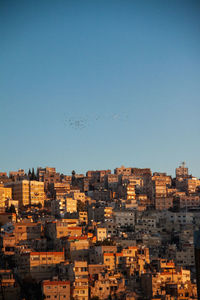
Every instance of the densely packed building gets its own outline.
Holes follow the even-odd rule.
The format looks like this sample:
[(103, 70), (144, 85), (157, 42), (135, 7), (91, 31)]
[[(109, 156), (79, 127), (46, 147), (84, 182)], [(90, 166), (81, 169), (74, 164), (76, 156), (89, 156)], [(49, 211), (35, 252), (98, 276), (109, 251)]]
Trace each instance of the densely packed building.
[(184, 163), (176, 169), (175, 178), (164, 173), (153, 172), (148, 168), (118, 167), (113, 171), (109, 170), (88, 171), (84, 174), (77, 174), (73, 170), (71, 175), (60, 174), (52, 167), (38, 168), (36, 173), (32, 170), (27, 173), (23, 170), (11, 171), (8, 177), (6, 172), (0, 172), (0, 249), (1, 253), (0, 268), (0, 299), (54, 299), (77, 300), (120, 299), (125, 300), (176, 299), (181, 300), (200, 299), (200, 251), (200, 180), (188, 174), (188, 169)]

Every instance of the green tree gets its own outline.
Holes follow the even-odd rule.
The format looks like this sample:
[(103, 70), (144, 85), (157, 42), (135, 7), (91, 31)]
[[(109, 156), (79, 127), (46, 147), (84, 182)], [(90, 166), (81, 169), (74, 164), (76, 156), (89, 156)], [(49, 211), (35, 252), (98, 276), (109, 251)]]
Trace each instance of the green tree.
[(12, 203), (10, 207), (6, 209), (6, 212), (11, 213), (16, 213), (15, 207)]
[(42, 204), (40, 203), (37, 205), (40, 210), (42, 208)]
[(12, 213), (16, 213), (16, 210), (14, 205), (12, 203), (10, 207), (10, 212)]
[(73, 186), (76, 185), (76, 175), (75, 177), (76, 173), (74, 169), (72, 172), (72, 177), (71, 182)]
[(31, 171), (29, 167), (28, 176), (30, 180), (31, 177)]
[(31, 177), (30, 175), (30, 180), (37, 180), (37, 176), (35, 174), (34, 168), (32, 168)]
[(40, 181), (39, 180), (39, 168), (37, 168), (36, 175), (36, 180)]

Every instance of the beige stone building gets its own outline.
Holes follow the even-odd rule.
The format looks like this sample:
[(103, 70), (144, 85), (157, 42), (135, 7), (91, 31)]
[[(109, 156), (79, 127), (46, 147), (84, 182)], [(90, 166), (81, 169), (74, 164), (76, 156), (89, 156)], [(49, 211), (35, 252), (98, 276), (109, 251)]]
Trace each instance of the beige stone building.
[(125, 198), (128, 200), (132, 199), (136, 199), (135, 186), (135, 184), (131, 182), (131, 183), (128, 184), (126, 188), (125, 194)]
[(101, 272), (98, 276), (97, 280), (95, 280), (91, 286), (91, 297), (95, 297), (96, 296), (103, 300), (104, 299), (109, 299), (109, 296), (117, 296), (117, 299), (124, 299), (123, 294), (124, 296), (125, 288), (125, 280), (122, 275), (118, 273), (119, 274), (108, 275), (110, 274), (105, 273), (101, 274)]
[(107, 188), (111, 189), (116, 190), (119, 182), (119, 176), (116, 174), (106, 174), (104, 180), (105, 178), (105, 184), (106, 188)]
[[(167, 197), (167, 188), (171, 186), (172, 181), (171, 176), (169, 176), (164, 173), (154, 173), (152, 177), (152, 193), (154, 201), (158, 198), (163, 198)], [(155, 205), (155, 202), (154, 203)]]
[(38, 168), (38, 177), (40, 182), (44, 182), (44, 185), (45, 191), (48, 191), (50, 185), (55, 183), (59, 183), (60, 181), (60, 174), (55, 171), (57, 170), (53, 167), (48, 167), (44, 168)]
[(2, 184), (0, 184), (0, 210), (3, 212), (5, 209), (6, 204), (6, 200), (11, 199), (12, 199), (12, 188), (6, 187)]
[(165, 179), (161, 180), (162, 179), (156, 180), (157, 179), (153, 180), (153, 197), (154, 199), (159, 198), (165, 198), (167, 195), (167, 190), (166, 183)]
[(84, 202), (86, 201), (86, 197), (85, 193), (78, 191), (80, 192), (73, 191), (75, 192), (69, 192), (71, 193), (67, 196), (72, 197), (73, 200)]
[(54, 182), (56, 183), (51, 183), (49, 186), (49, 188), (51, 192), (53, 199), (59, 199), (61, 197), (66, 195), (66, 194), (70, 193), (70, 184), (65, 182)]
[(102, 264), (89, 264), (88, 267), (89, 276), (93, 277), (94, 276), (99, 274), (100, 273), (104, 272), (105, 270), (105, 266)]
[(115, 254), (113, 253), (104, 253), (103, 256), (103, 263), (105, 267), (106, 268), (110, 271), (113, 270), (114, 272), (115, 266)]
[(180, 208), (187, 207), (187, 208), (191, 207), (196, 208), (194, 207), (199, 207), (200, 205), (200, 197), (199, 195), (195, 195), (189, 194), (191, 195), (183, 195), (179, 197), (178, 198), (177, 203), (179, 204)]
[(111, 207), (106, 207), (102, 206), (95, 208), (95, 206), (91, 206), (89, 209), (89, 219), (98, 222), (105, 222), (110, 221), (113, 217), (113, 208)]
[(117, 227), (118, 227), (135, 226), (135, 212), (132, 210), (124, 209), (122, 210), (114, 210), (113, 213), (115, 223)]
[(195, 263), (194, 249), (193, 245), (185, 245), (183, 249), (181, 250), (177, 250), (176, 253), (176, 261), (177, 265), (179, 265), (183, 267), (194, 267)]
[(62, 215), (66, 213), (72, 213), (77, 212), (77, 200), (73, 199), (72, 197), (64, 196), (60, 196), (59, 199), (53, 200), (51, 202), (51, 206), (52, 214), (55, 215)]
[(52, 276), (55, 276), (55, 269), (58, 264), (65, 261), (64, 254), (64, 252), (30, 252), (26, 251), (28, 252), (22, 252), (17, 255), (16, 256), (16, 261), (18, 269), (19, 274), (23, 277), (30, 276), (38, 281), (52, 278)]
[(144, 269), (145, 263), (150, 263), (149, 254), (149, 250), (150, 249), (142, 247), (130, 246), (129, 247), (122, 249), (122, 253), (116, 253), (116, 267), (117, 269), (126, 270), (127, 274), (132, 275), (136, 270), (140, 274), (144, 272), (145, 272), (145, 267)]
[[(177, 270), (174, 268), (158, 273), (154, 274), (144, 273), (142, 275), (142, 287), (147, 297), (150, 297), (159, 295), (165, 295), (166, 293), (167, 287), (169, 284), (174, 285), (178, 285), (176, 284), (182, 285), (183, 289), (190, 283), (190, 271), (188, 270), (182, 270), (184, 269)], [(163, 294), (163, 290), (165, 293)]]
[(186, 190), (189, 194), (196, 193), (198, 188), (200, 188), (200, 180), (195, 177), (187, 179), (186, 180)]
[(93, 264), (103, 264), (104, 262), (104, 254), (107, 253), (116, 253), (117, 251), (117, 246), (107, 246), (101, 245), (103, 246), (97, 246), (92, 249), (91, 248), (90, 255), (90, 263)]
[(4, 233), (1, 237), (1, 249), (2, 253), (4, 253), (6, 255), (14, 255), (14, 252), (16, 244), (15, 235), (14, 237), (13, 233)]
[(150, 206), (151, 202), (149, 198), (146, 194), (139, 194), (135, 196), (137, 197), (136, 198), (138, 206), (138, 210), (141, 211), (145, 210)]
[(84, 225), (88, 224), (88, 215), (87, 211), (79, 211), (79, 220), (80, 224), (86, 224)]
[(29, 222), (23, 221), (14, 224), (14, 228), (13, 235), (14, 233), (16, 243), (17, 243), (22, 240), (32, 240), (37, 239), (41, 237), (42, 227), (41, 223), (39, 222), (35, 223), (33, 222)]
[[(48, 237), (53, 240), (58, 239), (63, 237), (72, 236), (81, 236), (82, 234), (82, 227), (76, 226), (76, 223), (72, 224), (71, 224), (70, 220), (64, 219), (63, 220), (50, 222), (46, 224), (45, 230), (47, 237)], [(77, 222), (79, 221), (75, 219), (74, 221), (78, 221)]]
[(107, 237), (107, 229), (103, 227), (97, 227), (96, 229), (96, 233), (97, 241), (102, 241), (106, 239)]
[(156, 210), (168, 210), (168, 209), (173, 207), (173, 197), (164, 197), (162, 198), (156, 198), (155, 201), (155, 206)]
[(88, 272), (88, 266), (87, 261), (75, 261), (74, 264), (73, 270), (71, 270), (70, 278), (74, 281), (73, 284), (73, 289), (72, 296), (73, 294), (73, 299), (80, 300), (88, 300), (89, 298), (89, 291)]
[(176, 169), (176, 177), (184, 177), (182, 178), (187, 177), (188, 177), (188, 168), (186, 167), (184, 162), (177, 168)]
[(42, 283), (42, 290), (43, 294), (45, 297), (45, 299), (53, 300), (57, 299), (62, 300), (70, 300), (70, 281), (50, 280), (44, 280)]
[(15, 181), (21, 180), (22, 179), (26, 177), (26, 175), (23, 169), (19, 169), (18, 171), (10, 171), (9, 173), (9, 177), (13, 179)]
[(21, 207), (25, 205), (31, 205), (40, 204), (44, 207), (44, 200), (45, 196), (44, 191), (44, 183), (42, 182), (35, 181), (21, 180), (23, 181), (18, 181), (10, 183), (8, 183), (5, 185), (12, 188), (12, 198), (19, 201), (19, 207)]
[(109, 174), (111, 174), (111, 170), (107, 169), (109, 170), (101, 170), (91, 171), (87, 171), (86, 175), (90, 180), (90, 182), (99, 182), (103, 181), (105, 176)]
[(40, 205), (44, 206), (44, 200), (45, 196), (44, 191), (44, 184), (42, 182), (34, 181), (30, 181), (29, 184), (29, 200), (31, 205), (38, 204), (42, 204)]
[(69, 257), (71, 261), (87, 261), (89, 256), (89, 249), (90, 245), (89, 240), (87, 237), (88, 236), (80, 236), (78, 237), (74, 236), (70, 236), (72, 237), (68, 237), (66, 245), (66, 256), (68, 259)]
[(116, 175), (131, 175), (132, 173), (132, 167), (128, 167), (122, 166), (120, 167), (115, 169), (114, 172)]

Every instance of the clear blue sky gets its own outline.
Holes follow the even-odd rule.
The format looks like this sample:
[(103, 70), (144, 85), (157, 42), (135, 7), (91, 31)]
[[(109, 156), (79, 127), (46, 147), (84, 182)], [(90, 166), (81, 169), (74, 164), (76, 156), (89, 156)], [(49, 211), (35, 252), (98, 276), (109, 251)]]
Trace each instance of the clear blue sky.
[(39, 166), (55, 166), (59, 172), (69, 173), (74, 169), (78, 172), (84, 172), (89, 169), (114, 168), (121, 165), (137, 167), (149, 167), (154, 171), (164, 171), (174, 176), (174, 170), (181, 161), (185, 161), (193, 175), (200, 177), (200, 1), (186, 0), (159, 0), (155, 1), (113, 0), (70, 0), (57, 1), (45, 0), (0, 0), (0, 166), (0, 171), (6, 171)]

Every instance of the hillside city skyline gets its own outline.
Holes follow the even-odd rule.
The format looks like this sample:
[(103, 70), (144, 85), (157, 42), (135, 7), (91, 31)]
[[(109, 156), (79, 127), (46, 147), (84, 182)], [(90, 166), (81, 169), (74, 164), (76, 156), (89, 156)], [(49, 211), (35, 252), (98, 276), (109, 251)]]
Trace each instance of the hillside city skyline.
[(181, 299), (188, 300), (200, 298), (200, 179), (192, 176), (183, 162), (177, 167), (173, 178), (166, 173), (152, 172), (150, 168), (116, 167), (112, 173), (110, 169), (89, 170), (84, 174), (79, 174), (74, 171), (67, 175), (57, 172), (55, 167), (40, 167), (36, 170), (30, 169), (26, 174), (24, 170), (10, 171), (8, 175), (0, 169), (0, 252), (1, 256), (0, 265), (1, 283), (0, 298), (8, 300), (14, 299), (18, 300), (25, 299), (41, 300), (45, 299), (80, 300), (173, 300)]
[[(33, 169), (34, 171), (34, 173), (37, 174), (37, 170), (45, 167), (38, 166), (36, 167), (30, 167), (26, 169), (22, 168), (18, 168), (18, 170), (13, 171), (12, 169), (8, 170), (10, 169), (5, 170), (1, 169), (1, 172), (6, 172), (4, 173), (8, 174), (11, 172), (16, 172), (20, 170), (24, 171), (27, 175), (30, 170), (31, 173)], [(154, 173), (165, 173), (173, 177), (177, 176), (176, 175), (176, 171), (177, 165), (174, 169), (174, 174), (169, 173), (164, 170), (162, 172), (159, 170), (156, 171), (156, 170), (153, 171), (152, 169), (147, 166), (148, 169), (152, 170), (152, 174)], [(75, 173), (80, 174), (86, 174), (88, 170), (83, 170), (83, 172), (79, 172), (74, 169), (70, 170), (72, 171), (66, 172), (60, 172), (58, 173), (71, 175), (72, 172), (75, 171)], [(186, 161), (185, 163), (184, 161), (178, 164), (184, 166), (188, 169), (189, 174), (194, 177), (200, 178), (200, 176), (194, 176), (191, 169), (187, 167)], [(124, 168), (133, 168), (140, 169), (140, 167), (136, 167), (134, 164), (134, 167), (130, 167), (124, 166), (123, 164), (119, 167)], [(114, 173), (114, 172), (117, 167), (113, 169), (109, 168), (106, 168), (112, 172), (110, 173)], [(91, 170), (95, 171), (99, 171), (96, 169), (91, 169)]]

